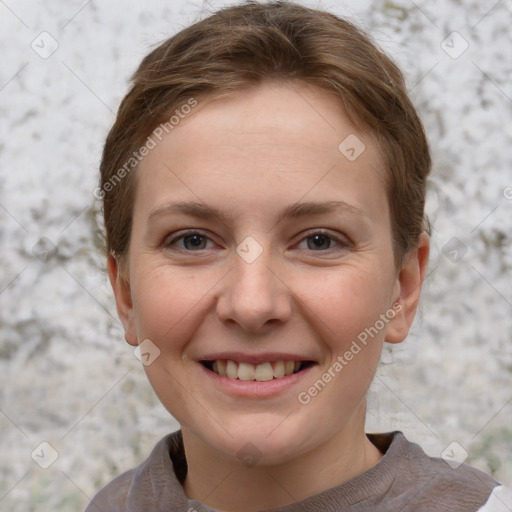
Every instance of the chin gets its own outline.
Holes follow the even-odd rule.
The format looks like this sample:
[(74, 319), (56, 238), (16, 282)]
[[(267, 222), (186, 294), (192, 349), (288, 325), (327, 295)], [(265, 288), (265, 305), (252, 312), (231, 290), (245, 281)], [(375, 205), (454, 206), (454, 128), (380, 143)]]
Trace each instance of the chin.
[(258, 466), (271, 466), (285, 463), (303, 454), (312, 449), (312, 435), (318, 427), (311, 431), (307, 430), (307, 425), (302, 425), (295, 421), (285, 415), (272, 415), (268, 413), (260, 414), (245, 414), (225, 423), (222, 427), (217, 424), (214, 428), (210, 420), (207, 431), (201, 426), (193, 428), (191, 424), (188, 429), (198, 438), (212, 449), (230, 458), (235, 458), (247, 467)]

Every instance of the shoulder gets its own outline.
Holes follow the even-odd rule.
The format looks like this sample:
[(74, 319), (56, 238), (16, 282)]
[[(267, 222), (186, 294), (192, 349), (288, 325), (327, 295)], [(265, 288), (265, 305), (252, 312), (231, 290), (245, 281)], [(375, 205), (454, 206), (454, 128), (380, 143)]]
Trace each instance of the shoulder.
[(173, 464), (170, 455), (170, 451), (174, 445), (179, 444), (179, 431), (166, 436), (157, 443), (148, 458), (136, 467), (121, 474), (100, 490), (93, 498), (84, 512), (131, 512), (140, 506), (151, 508), (155, 499), (153, 492), (155, 481), (170, 481), (175, 479)]
[(415, 443), (408, 441), (402, 433), (395, 431), (387, 453), (396, 460), (392, 494), (400, 498), (400, 502), (409, 504), (403, 510), (450, 512), (477, 512), (489, 499), (493, 490), (500, 484), (489, 475), (466, 464), (457, 464), (439, 457), (432, 457), (426, 454), (420, 446)]
[(124, 511), (125, 509), (126, 500), (136, 469), (132, 469), (118, 476), (98, 492), (90, 502), (84, 512), (117, 512)]

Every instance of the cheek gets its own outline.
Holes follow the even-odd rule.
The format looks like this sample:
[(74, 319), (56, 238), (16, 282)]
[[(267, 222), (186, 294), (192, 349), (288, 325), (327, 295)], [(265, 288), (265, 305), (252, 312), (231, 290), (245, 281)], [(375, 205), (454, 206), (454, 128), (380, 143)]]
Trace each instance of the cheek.
[(391, 283), (382, 274), (370, 272), (364, 269), (344, 268), (335, 272), (331, 272), (322, 279), (306, 277), (296, 281), (296, 294), (305, 303), (305, 314), (309, 311), (310, 322), (314, 323), (317, 331), (322, 333), (323, 340), (327, 341), (333, 351), (345, 351), (352, 341), (368, 328), (372, 327), (380, 317), (390, 307), (389, 300)]
[(163, 404), (182, 426), (187, 426), (195, 415), (206, 415), (200, 422), (208, 424), (208, 415), (201, 410), (195, 410), (194, 386), (183, 386), (187, 381), (188, 364), (193, 364), (184, 357), (187, 345), (194, 337), (194, 335), (211, 308), (211, 291), (220, 278), (203, 274), (197, 276), (191, 271), (177, 270), (167, 265), (142, 272), (134, 284), (133, 291), (137, 334), (139, 340), (150, 339), (160, 350), (159, 356), (144, 369), (153, 389)]
[[(153, 268), (139, 276), (135, 282), (133, 290), (137, 332), (139, 339), (149, 338), (162, 350), (174, 349), (184, 344), (191, 336), (199, 318), (204, 316), (206, 312), (211, 306), (208, 292), (214, 288), (218, 279), (202, 272), (200, 276), (195, 274), (193, 270), (174, 269), (170, 267)], [(172, 339), (177, 343), (169, 344)]]
[(308, 386), (304, 388), (298, 398), (300, 404), (308, 407), (308, 416), (306, 420), (313, 429), (319, 415), (324, 416), (326, 428), (332, 428), (334, 432), (347, 418), (347, 411), (353, 411), (365, 396), (372, 381), (380, 360), (387, 322), (380, 319), (388, 312), (391, 283), (385, 275), (378, 272), (370, 273), (360, 269), (351, 268), (337, 273), (332, 273), (324, 280), (304, 279), (300, 286), (309, 291), (304, 302), (304, 315), (308, 314), (308, 321), (326, 349), (326, 359), (312, 376)]

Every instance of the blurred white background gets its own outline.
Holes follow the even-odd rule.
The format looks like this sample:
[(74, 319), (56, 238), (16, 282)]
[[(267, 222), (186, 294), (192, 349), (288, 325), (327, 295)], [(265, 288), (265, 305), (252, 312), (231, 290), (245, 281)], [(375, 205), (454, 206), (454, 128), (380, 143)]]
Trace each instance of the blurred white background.
[[(142, 461), (158, 439), (178, 426), (157, 401), (131, 348), (125, 342), (107, 281), (98, 235), (98, 207), (93, 196), (102, 146), (132, 72), (152, 46), (228, 2), (215, 1), (46, 1), (0, 0), (0, 270), (0, 511), (82, 511), (91, 496), (112, 477)], [(434, 159), (428, 206), (433, 226), (433, 250), (420, 313), (408, 341), (383, 353), (383, 362), (371, 391), (368, 431), (400, 430), (437, 457), (454, 441), (456, 454), (508, 484), (512, 483), (512, 36), (512, 2), (508, 0), (387, 1), (355, 2), (303, 2), (350, 18), (366, 28), (403, 68), (414, 101), (424, 119)]]

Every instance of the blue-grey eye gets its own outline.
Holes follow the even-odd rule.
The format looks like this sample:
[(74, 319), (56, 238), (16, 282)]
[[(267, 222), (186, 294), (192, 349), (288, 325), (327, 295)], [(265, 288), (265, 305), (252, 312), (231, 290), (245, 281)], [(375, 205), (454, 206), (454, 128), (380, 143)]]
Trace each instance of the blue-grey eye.
[(202, 249), (206, 248), (206, 244), (208, 239), (204, 236), (199, 234), (192, 234), (194, 235), (189, 235), (181, 237), (184, 247), (189, 250), (198, 249)]
[(307, 237), (307, 243), (308, 249), (314, 250), (323, 249), (330, 249), (332, 242), (332, 237), (322, 234), (315, 234)]

